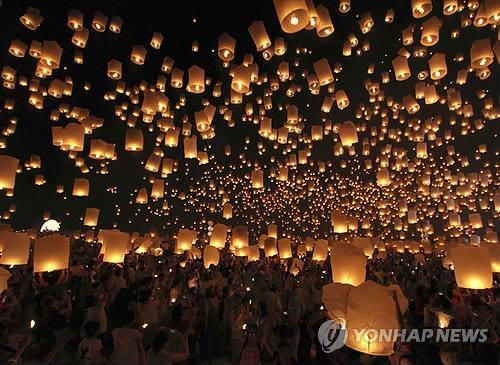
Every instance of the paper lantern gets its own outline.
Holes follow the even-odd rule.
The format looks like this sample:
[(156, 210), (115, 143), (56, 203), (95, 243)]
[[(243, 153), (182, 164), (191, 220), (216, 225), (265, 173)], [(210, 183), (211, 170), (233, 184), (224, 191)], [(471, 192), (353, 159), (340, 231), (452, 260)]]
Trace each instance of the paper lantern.
[(481, 219), (481, 215), (477, 213), (473, 213), (469, 215), (469, 219), (470, 225), (472, 229), (479, 229), (483, 228), (483, 224)]
[(438, 43), (439, 39), (439, 33), (442, 23), (437, 17), (433, 16), (433, 17), (424, 22), (422, 26), (421, 39), (421, 44), (424, 46), (429, 47), (433, 46)]
[(125, 150), (130, 151), (142, 151), (143, 149), (144, 140), (142, 130), (137, 128), (129, 128), (126, 130), (125, 149)]
[(337, 106), (340, 110), (342, 110), (348, 107), (350, 102), (349, 103), (349, 99), (345, 91), (343, 90), (338, 90), (335, 94), (335, 98)]
[(162, 43), (164, 38), (163, 34), (159, 32), (154, 32), (151, 39), (150, 44), (151, 47), (155, 49), (160, 49)]
[(312, 258), (312, 260), (317, 261), (324, 261), (327, 259), (328, 255), (328, 241), (323, 239), (320, 239), (315, 242)]
[(68, 12), (67, 26), (71, 29), (78, 31), (82, 29), (83, 29), (83, 13), (77, 10), (73, 9)]
[(257, 51), (263, 51), (271, 46), (271, 41), (269, 37), (265, 28), (264, 22), (260, 21), (255, 21), (249, 26), (248, 30), (253, 40), (256, 47)]
[(56, 69), (59, 68), (61, 58), (63, 50), (56, 41), (43, 41), (42, 51), (40, 58), (40, 65), (48, 67), (52, 69)]
[(270, 257), (274, 256), (278, 254), (278, 251), (276, 243), (277, 243), (275, 238), (271, 237), (267, 237), (264, 241), (264, 249), (265, 255), (266, 257)]
[(222, 61), (227, 62), (229, 62), (233, 60), (235, 51), (236, 40), (228, 34), (227, 33), (223, 33), (218, 39), (218, 54)]
[(176, 249), (182, 251), (188, 251), (192, 249), (192, 245), (196, 243), (197, 237), (197, 232), (192, 230), (186, 229), (179, 229), (177, 237), (177, 242)]
[(322, 5), (319, 5), (316, 10), (319, 18), (318, 23), (316, 26), (316, 31), (318, 36), (321, 37), (326, 37), (330, 35), (334, 32), (334, 28), (328, 8)]
[(347, 314), (347, 308), (349, 293), (353, 287), (350, 285), (338, 283), (331, 283), (323, 286), (322, 289), (322, 302), (325, 306), (328, 312), (330, 318), (335, 319), (340, 318), (345, 319)]
[(251, 69), (243, 65), (240, 65), (235, 68), (233, 77), (231, 83), (231, 88), (236, 92), (245, 94), (250, 91), (251, 75)]
[(218, 265), (219, 261), (219, 250), (215, 247), (209, 245), (204, 247), (203, 252), (203, 260), (205, 269), (209, 269), (211, 265)]
[(187, 91), (195, 94), (199, 94), (205, 92), (205, 70), (195, 65), (192, 65), (188, 70), (188, 83), (186, 87)]
[(392, 62), (393, 69), (395, 74), (395, 77), (397, 81), (403, 81), (407, 79), (411, 76), (411, 72), (406, 58), (401, 56), (397, 56)]
[(165, 183), (163, 179), (155, 179), (153, 182), (151, 194), (151, 196), (154, 200), (155, 199), (163, 198), (164, 194), (164, 191)]
[(494, 273), (499, 273), (500, 271), (500, 245), (490, 245), (486, 248), (488, 248), (492, 271)]
[(349, 12), (351, 8), (351, 3), (350, 5), (351, 0), (340, 0), (339, 5), (339, 10), (341, 13), (345, 13)]
[(446, 15), (451, 15), (455, 13), (457, 11), (458, 7), (458, 0), (444, 0), (443, 5), (443, 14)]
[(13, 157), (5, 155), (0, 155), (0, 190), (7, 189), (14, 189), (16, 177), (17, 168), (19, 163), (19, 160)]
[(63, 270), (68, 268), (69, 255), (70, 249), (70, 243), (69, 238), (58, 234), (51, 234), (51, 235), (35, 239), (33, 257), (33, 272), (48, 272), (58, 270)]
[(331, 212), (331, 223), (334, 229), (334, 233), (343, 233), (347, 232), (348, 228), (347, 216), (339, 211), (337, 210), (336, 210)]
[(434, 53), (434, 55), (428, 60), (430, 72), (431, 79), (434, 80), (438, 80), (446, 76), (447, 72), (447, 68), (445, 56), (443, 53)]
[(352, 238), (351, 243), (352, 245), (361, 249), (366, 257), (371, 258), (374, 250), (374, 246), (370, 237), (362, 237), (356, 236)]
[(89, 195), (89, 182), (87, 179), (83, 178), (75, 178), (73, 186), (73, 190), (72, 195), (75, 196), (80, 196), (80, 197)]
[(30, 238), (26, 232), (20, 232), (0, 231), (0, 245), (2, 248), (2, 255), (0, 258), (0, 265), (24, 265), (28, 264), (29, 257), (30, 251)]
[(145, 47), (141, 45), (134, 45), (132, 49), (131, 56), (130, 58), (133, 63), (139, 65), (144, 65), (147, 53), (147, 51)]
[(190, 137), (185, 137), (183, 141), (184, 147), (184, 157), (187, 158), (197, 158), (197, 138), (196, 136), (192, 136)]
[(260, 189), (264, 187), (264, 174), (263, 170), (253, 170), (251, 174), (251, 176), (252, 188), (256, 189)]
[(9, 53), (15, 56), (20, 58), (24, 57), (28, 47), (28, 45), (18, 39), (13, 39), (9, 47)]
[(138, 192), (136, 198), (136, 203), (141, 204), (146, 204), (148, 201), (148, 194), (146, 188), (141, 188)]
[(356, 143), (358, 143), (357, 131), (356, 127), (352, 121), (346, 121), (340, 126), (339, 131), (339, 135), (341, 140), (342, 146), (351, 146)]
[(248, 241), (248, 227), (246, 226), (240, 225), (238, 226), (233, 227), (232, 231), (231, 248), (235, 249), (236, 248), (240, 248), (249, 246)]
[(455, 279), (459, 288), (478, 289), (487, 289), (493, 287), (493, 278), (490, 258), (488, 249), (487, 247), (465, 246), (458, 246), (451, 249), (450, 253), (454, 268)]
[(309, 19), (308, 8), (305, 0), (273, 0), (275, 8), (282, 30), (286, 33), (293, 33), (297, 32), (301, 30), (309, 23)]
[(260, 258), (260, 253), (259, 249), (257, 245), (253, 245), (248, 247), (247, 246), (247, 251), (248, 261), (258, 261)]
[(123, 20), (121, 17), (114, 15), (111, 19), (109, 24), (109, 28), (113, 33), (117, 33), (117, 34), (121, 32), (121, 28), (123, 24)]
[(377, 173), (377, 185), (382, 187), (389, 186), (391, 183), (391, 179), (389, 171), (387, 168), (381, 168)]
[(349, 284), (355, 286), (359, 285), (365, 281), (367, 257), (364, 253), (362, 248), (349, 244), (339, 243), (333, 245), (330, 253), (332, 273), (332, 278), (335, 283)]
[(358, 24), (363, 34), (365, 34), (369, 32), (372, 28), (374, 24), (373, 18), (369, 12), (365, 12), (361, 14), (360, 19), (358, 22)]
[(268, 236), (277, 239), (278, 237), (278, 228), (276, 224), (270, 224), (268, 227)]
[(320, 86), (324, 86), (329, 84), (333, 82), (334, 80), (333, 74), (327, 59), (323, 58), (313, 63), (313, 65), (315, 73), (319, 82)]
[(415, 18), (422, 18), (429, 14), (432, 10), (433, 6), (432, 5), (432, 0), (413, 0), (411, 1), (412, 13)]
[(122, 63), (115, 59), (113, 59), (108, 62), (107, 67), (107, 76), (112, 79), (116, 80), (120, 80), (122, 76)]
[(85, 214), (84, 222), (84, 226), (88, 226), (93, 227), (97, 226), (100, 210), (97, 208), (87, 208)]
[[(347, 339), (346, 346), (354, 350), (371, 355), (382, 356), (387, 356), (393, 353), (394, 342), (392, 336), (377, 336), (379, 330), (386, 330), (389, 334), (389, 330), (400, 329), (395, 303), (390, 289), (382, 286), (372, 281), (367, 281), (349, 291), (346, 315), (346, 321), (348, 334)], [(355, 335), (356, 332), (361, 333), (360, 337)], [(403, 314), (406, 308), (401, 308)]]
[(283, 238), (278, 240), (278, 247), (279, 255), (281, 259), (287, 259), (292, 257), (291, 240), (288, 238)]
[(83, 48), (85, 48), (89, 35), (89, 31), (86, 27), (82, 29), (75, 32), (72, 38), (72, 43), (78, 47)]
[(118, 264), (123, 263), (125, 255), (128, 249), (130, 240), (130, 236), (128, 233), (122, 232), (118, 230), (101, 230), (99, 233), (99, 238), (102, 239), (102, 244), (101, 253), (103, 253), (103, 262), (106, 262)]
[(40, 25), (44, 19), (42, 15), (40, 13), (39, 9), (34, 8), (32, 7), (28, 7), (27, 10), (20, 18), (21, 23), (27, 28), (31, 30), (36, 30)]
[(106, 28), (106, 26), (108, 22), (108, 16), (99, 11), (96, 11), (92, 20), (92, 28), (97, 31), (100, 32), (104, 32)]
[(491, 48), (490, 40), (486, 38), (487, 39), (475, 40), (471, 47), (470, 52), (471, 68), (478, 69), (486, 67), (493, 63), (494, 58), (494, 54)]
[(210, 237), (210, 245), (215, 247), (219, 249), (223, 249), (225, 246), (226, 241), (227, 237), (227, 233), (228, 227), (223, 224), (215, 224), (212, 233)]

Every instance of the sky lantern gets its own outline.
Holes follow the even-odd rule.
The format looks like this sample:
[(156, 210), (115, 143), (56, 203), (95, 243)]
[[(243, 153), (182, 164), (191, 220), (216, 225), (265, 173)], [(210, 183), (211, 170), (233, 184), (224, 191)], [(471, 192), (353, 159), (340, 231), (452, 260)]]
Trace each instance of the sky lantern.
[(330, 254), (332, 273), (332, 278), (335, 283), (347, 284), (355, 286), (359, 285), (365, 281), (367, 257), (364, 253), (362, 248), (346, 243), (333, 244)]
[(230, 62), (234, 59), (236, 40), (227, 33), (223, 33), (218, 39), (218, 54), (222, 61), (226, 62)]
[(328, 255), (328, 241), (323, 239), (320, 239), (315, 242), (312, 259), (314, 261), (324, 261), (327, 259)]
[(356, 236), (352, 238), (351, 243), (353, 245), (362, 249), (364, 254), (369, 258), (371, 258), (374, 250), (374, 245), (373, 245), (371, 237), (364, 237)]
[(16, 57), (23, 58), (28, 48), (28, 45), (18, 39), (13, 39), (9, 47), (9, 53)]
[(317, 25), (316, 26), (316, 32), (319, 37), (326, 37), (330, 35), (334, 32), (334, 28), (328, 8), (322, 5), (320, 5), (316, 8), (319, 20)]
[(234, 248), (240, 248), (249, 246), (248, 239), (248, 227), (243, 225), (240, 225), (233, 227), (232, 232), (231, 247)]
[(377, 185), (381, 186), (382, 187), (388, 186), (390, 185), (392, 180), (388, 169), (384, 167), (385, 168), (381, 168), (377, 173)]
[(71, 9), (68, 13), (67, 26), (71, 29), (75, 31), (78, 31), (83, 29), (83, 22), (84, 18), (83, 13), (77, 10), (73, 9)]
[(103, 258), (103, 262), (106, 262), (118, 264), (123, 263), (125, 255), (128, 249), (130, 240), (130, 234), (116, 230), (112, 230), (102, 230), (99, 232), (99, 236), (102, 237), (102, 248), (100, 252), (104, 254)]
[(196, 158), (198, 157), (197, 152), (197, 137), (194, 135), (190, 137), (184, 137), (183, 143), (184, 145), (184, 157), (187, 158)]
[(154, 199), (158, 199), (163, 198), (164, 194), (165, 183), (163, 179), (154, 179), (152, 186), (151, 195), (152, 198)]
[(205, 90), (205, 70), (195, 65), (192, 65), (188, 70), (188, 83), (186, 87), (186, 91), (196, 94), (202, 94)]
[(108, 21), (108, 16), (107, 16), (103, 13), (99, 11), (96, 11), (92, 20), (92, 28), (98, 32), (104, 32), (106, 28)]
[(143, 149), (144, 140), (143, 135), (141, 129), (135, 128), (128, 128), (126, 132), (125, 149), (127, 151), (142, 151)]
[(408, 60), (405, 57), (401, 56), (397, 56), (392, 62), (393, 69), (395, 74), (395, 77), (397, 81), (402, 81), (406, 80), (411, 76), (411, 72), (408, 64)]
[(437, 44), (439, 40), (439, 32), (442, 24), (441, 20), (434, 16), (433, 17), (425, 21), (422, 26), (421, 41), (421, 45), (428, 47), (433, 46)]
[(233, 211), (232, 204), (228, 203), (225, 203), (223, 207), (223, 218), (226, 219), (231, 219), (233, 214), (232, 211)]
[(56, 41), (48, 41), (44, 40), (43, 42), (41, 55), (40, 56), (40, 63), (42, 66), (46, 66), (52, 69), (56, 69), (59, 68), (61, 58), (63, 50)]
[(350, 11), (351, 7), (351, 0), (340, 0), (339, 5), (339, 11), (342, 13), (347, 13)]
[(269, 37), (265, 28), (264, 22), (260, 21), (255, 21), (249, 26), (248, 30), (255, 44), (257, 51), (263, 51), (271, 46), (271, 41)]
[(226, 225), (222, 224), (215, 224), (212, 233), (210, 237), (210, 245), (215, 247), (218, 249), (223, 249), (225, 246), (226, 241), (227, 237), (227, 231), (228, 229)]
[(444, 0), (443, 5), (443, 14), (448, 16), (453, 14), (457, 11), (458, 7), (458, 0)]
[(20, 18), (21, 23), (27, 28), (32, 31), (37, 29), (41, 24), (43, 22), (44, 18), (40, 13), (39, 9), (31, 7), (28, 7), (26, 11)]
[(291, 240), (288, 238), (283, 238), (278, 240), (278, 248), (280, 259), (287, 259), (292, 257), (292, 255)]
[(412, 12), (414, 17), (418, 19), (424, 17), (429, 14), (432, 10), (433, 9), (432, 0), (412, 0), (411, 2)]
[(458, 246), (451, 249), (450, 253), (454, 268), (455, 279), (459, 288), (478, 289), (487, 289), (493, 287), (493, 278), (491, 265), (490, 254), (487, 247), (463, 246)]
[(337, 283), (331, 283), (323, 286), (322, 289), (322, 302), (326, 307), (329, 317), (332, 319), (340, 318), (345, 319), (347, 312), (347, 306), (349, 294), (353, 286), (347, 284)]
[(196, 241), (198, 235), (196, 231), (187, 229), (179, 229), (177, 236), (177, 243), (176, 248), (181, 251), (187, 251), (191, 250), (192, 246)]
[(446, 76), (447, 72), (447, 68), (445, 56), (443, 53), (434, 53), (434, 55), (428, 60), (430, 72), (431, 79), (434, 80), (438, 80)]
[(74, 196), (85, 197), (89, 195), (89, 181), (85, 178), (75, 178), (73, 186), (73, 191), (72, 195)]
[(352, 121), (346, 121), (340, 126), (339, 130), (339, 134), (342, 144), (342, 146), (351, 146), (356, 143), (358, 143), (358, 140), (357, 131), (356, 127)]
[(35, 239), (33, 255), (33, 270), (35, 273), (40, 272), (47, 272), (67, 269), (69, 260), (70, 244), (69, 238), (56, 233), (44, 237)]
[(123, 20), (121, 17), (114, 15), (113, 15), (109, 23), (109, 28), (111, 32), (118, 34), (121, 32), (121, 28), (123, 24)]
[(259, 247), (256, 245), (252, 245), (247, 247), (247, 251), (248, 261), (258, 261), (260, 258), (260, 254)]
[[(382, 336), (378, 336), (373, 330), (390, 329), (400, 329), (396, 309), (396, 305), (392, 295), (391, 289), (380, 285), (372, 281), (367, 281), (349, 290), (346, 315), (346, 324), (348, 333), (346, 345), (352, 349), (369, 355), (382, 356), (392, 355), (393, 351), (394, 343), (392, 338), (387, 339)], [(354, 329), (364, 333), (358, 338), (355, 336)], [(406, 311), (404, 303), (400, 303), (402, 314)]]
[(348, 223), (347, 216), (340, 211), (336, 210), (331, 212), (331, 225), (332, 223), (334, 229), (334, 233), (346, 233), (348, 229)]
[(154, 32), (151, 39), (150, 44), (151, 47), (155, 49), (160, 49), (164, 38), (163, 34), (160, 32)]
[(470, 55), (471, 67), (475, 69), (479, 69), (488, 66), (493, 63), (494, 55), (490, 44), (490, 40), (486, 38), (486, 39), (475, 40), (471, 46)]
[(107, 76), (112, 79), (116, 80), (120, 80), (122, 77), (122, 63), (115, 59), (113, 59), (108, 62), (107, 67)]
[(274, 5), (282, 30), (286, 33), (293, 33), (297, 32), (301, 30), (307, 25), (309, 21), (309, 17), (308, 8), (305, 0), (273, 0)]
[(326, 58), (322, 58), (321, 60), (315, 61), (313, 65), (315, 73), (319, 82), (320, 86), (324, 86), (329, 84), (333, 82), (334, 80), (333, 74), (327, 59)]
[(266, 237), (264, 241), (264, 248), (265, 256), (268, 257), (272, 257), (278, 255), (277, 241), (275, 238), (271, 237)]
[(100, 210), (97, 208), (86, 208), (84, 220), (84, 226), (88, 226), (93, 227), (97, 226), (99, 215)]
[(209, 269), (211, 265), (218, 265), (219, 261), (219, 251), (216, 247), (209, 245), (208, 245), (204, 247), (203, 252), (203, 260), (205, 269)]
[(251, 75), (251, 69), (243, 65), (238, 65), (235, 69), (233, 78), (231, 82), (231, 88), (237, 92), (245, 94), (250, 91)]
[(337, 106), (340, 110), (342, 110), (348, 107), (350, 103), (347, 94), (344, 90), (339, 90), (335, 92), (335, 98)]
[(251, 178), (252, 188), (256, 189), (260, 189), (264, 187), (264, 171), (259, 169), (257, 170), (253, 170), (251, 176)]
[(0, 155), (0, 190), (9, 189), (14, 189), (16, 178), (16, 172), (19, 164), (19, 160), (13, 157), (5, 155)]
[(28, 263), (30, 251), (30, 238), (26, 232), (22, 232), (0, 231), (0, 244), (2, 247), (2, 255), (0, 258), (0, 265), (24, 265)]

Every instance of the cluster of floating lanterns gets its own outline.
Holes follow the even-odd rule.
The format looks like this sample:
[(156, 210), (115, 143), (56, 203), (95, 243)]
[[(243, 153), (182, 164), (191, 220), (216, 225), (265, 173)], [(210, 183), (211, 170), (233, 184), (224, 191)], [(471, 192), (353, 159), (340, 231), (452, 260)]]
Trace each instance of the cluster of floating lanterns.
[[(100, 218), (104, 214), (127, 215), (130, 228), (139, 219), (163, 221), (161, 228), (174, 236), (174, 254), (202, 260), (206, 268), (219, 263), (221, 249), (252, 261), (275, 257), (287, 262), (290, 272), (297, 275), (307, 259), (321, 264), (330, 258), (333, 282), (324, 287), (323, 300), (332, 316), (345, 318), (347, 328), (397, 328), (391, 289), (365, 280), (368, 260), (384, 258), (387, 250), (413, 253), (415, 261), (425, 261), (424, 254), (443, 251), (446, 268), (453, 268), (458, 286), (473, 289), (491, 288), (493, 273), (500, 273), (500, 250), (496, 231), (500, 209), (498, 151), (473, 136), (494, 132), (500, 113), (492, 74), (500, 61), (500, 4), (494, 0), (444, 0), (442, 9), (436, 9), (432, 0), (411, 0), (411, 21), (401, 26), (400, 48), (385, 61), (367, 62), (359, 72), (364, 76), (363, 102), (355, 101), (356, 87), (343, 80), (343, 63), (369, 53), (375, 45), (367, 35), (393, 23), (399, 14), (389, 7), (382, 20), (369, 12), (353, 15), (350, 0), (341, 0), (337, 9), (314, 0), (272, 0), (283, 33), (272, 39), (263, 21), (253, 21), (247, 29), (256, 51), (239, 55), (235, 38), (224, 32), (217, 40), (216, 56), (225, 74), (217, 81), (200, 65), (181, 65), (164, 53), (164, 34), (155, 31), (143, 44), (130, 45), (130, 59), (98, 59), (108, 71), (94, 77), (106, 79), (109, 88), (101, 93), (110, 113), (84, 108), (74, 94), (92, 90), (92, 80), (82, 80), (65, 69), (71, 53), (74, 65), (83, 65), (87, 58), (101, 55), (84, 53), (96, 32), (118, 36), (126, 23), (118, 16), (69, 10), (66, 25), (72, 31), (69, 48), (64, 40), (38, 40), (23, 33), (23, 39), (12, 39), (1, 69), (4, 113), (7, 117), (0, 141), (0, 191), (8, 203), (0, 232), (1, 266), (24, 265), (32, 259), (35, 273), (67, 269), (73, 239), (99, 243), (104, 262), (122, 263), (127, 253), (159, 255), (164, 247), (156, 229), (144, 234), (100, 226)], [(39, 237), (33, 229), (14, 231), (8, 224), (15, 221), (16, 200), (23, 201), (22, 191), (15, 190), (18, 176), (33, 176), (33, 189), (52, 188), (64, 199), (89, 199), (98, 185), (107, 184), (106, 191), (117, 196), (115, 207), (87, 206), (80, 214), (81, 227), (67, 235), (58, 233)], [(34, 154), (24, 161), (9, 150), (9, 140), (15, 133), (21, 104), (46, 112), (53, 146), (76, 166), (72, 187), (44, 178), (43, 167), (51, 163)], [(336, 37), (335, 17), (351, 17), (357, 27), (343, 40), (340, 58), (315, 53), (313, 47), (290, 47), (287, 34), (314, 30), (318, 38)], [(99, 177), (113, 172), (120, 160), (139, 156), (142, 175), (131, 177), (136, 184), (132, 191), (121, 192), (120, 181), (107, 182)], [(50, 20), (37, 9), (29, 8), (19, 17), (20, 25), (34, 32)], [(392, 352), (392, 342), (375, 341), (366, 343), (348, 342), (349, 347), (374, 355), (386, 355)], [(138, 80), (128, 74), (130, 67), (150, 67), (150, 59), (162, 59), (156, 80)], [(224, 133), (245, 123), (251, 132), (237, 149)], [(118, 137), (100, 132), (111, 116), (124, 132)], [(462, 40), (461, 52), (451, 54), (441, 45)], [(10, 272), (0, 269), (0, 287), (5, 287)], [(34, 64), (30, 76), (19, 71), (24, 63)], [(398, 294), (401, 309), (408, 307), (405, 297)], [(459, 151), (471, 141), (472, 154)], [(197, 53), (201, 45), (194, 40), (190, 49)], [(41, 219), (51, 219), (49, 206)], [(117, 197), (126, 194), (126, 205)], [(179, 211), (192, 218), (185, 221)]]

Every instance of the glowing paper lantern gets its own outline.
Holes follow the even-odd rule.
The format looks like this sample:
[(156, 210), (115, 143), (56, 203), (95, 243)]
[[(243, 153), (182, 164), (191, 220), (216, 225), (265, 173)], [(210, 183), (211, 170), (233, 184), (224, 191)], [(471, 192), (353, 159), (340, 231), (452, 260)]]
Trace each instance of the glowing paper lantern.
[(330, 35), (334, 32), (334, 28), (330, 15), (328, 8), (322, 5), (320, 5), (316, 8), (319, 19), (318, 23), (316, 26), (316, 31), (318, 36), (321, 37), (326, 37)]
[(233, 78), (231, 82), (231, 88), (236, 92), (245, 94), (250, 91), (251, 75), (251, 69), (243, 65), (240, 65), (235, 68)]
[(282, 30), (286, 33), (293, 33), (297, 32), (301, 30), (309, 23), (309, 19), (308, 8), (305, 0), (273, 0), (275, 8)]
[(473, 43), (470, 50), (471, 68), (478, 69), (486, 67), (493, 63), (494, 58), (494, 54), (491, 48), (490, 40), (486, 38), (487, 39), (475, 40)]
[(322, 291), (322, 302), (326, 307), (328, 311), (329, 317), (333, 319), (340, 318), (346, 319), (347, 310), (348, 296), (353, 286), (345, 284), (337, 283), (331, 283), (323, 286)]
[(348, 228), (348, 223), (347, 216), (340, 211), (336, 210), (331, 212), (331, 225), (332, 223), (334, 229), (334, 233), (343, 233), (347, 232)]
[(339, 135), (343, 146), (350, 146), (358, 142), (357, 131), (356, 127), (352, 121), (346, 121), (340, 126), (339, 131)]
[(192, 65), (188, 70), (188, 83), (186, 87), (187, 91), (195, 94), (199, 94), (205, 92), (205, 70), (195, 65)]
[(271, 41), (268, 35), (263, 22), (261, 21), (255, 21), (249, 26), (248, 30), (253, 40), (256, 47), (257, 51), (263, 51), (271, 46)]
[(34, 8), (32, 7), (28, 7), (27, 10), (20, 18), (21, 23), (27, 28), (31, 30), (36, 30), (40, 25), (44, 19), (42, 15), (40, 13), (39, 9)]
[(260, 258), (260, 253), (259, 248), (257, 245), (253, 245), (248, 247), (247, 246), (247, 251), (248, 261), (258, 261)]
[(318, 239), (320, 240), (317, 240), (314, 246), (313, 257), (312, 255), (312, 260), (317, 261), (324, 261), (327, 259), (328, 255), (328, 241), (323, 239)]
[(276, 243), (277, 243), (275, 238), (271, 237), (267, 237), (264, 241), (264, 249), (265, 255), (266, 257), (270, 257), (274, 256), (278, 254), (278, 251)]
[(381, 168), (377, 173), (377, 185), (382, 187), (389, 186), (391, 183), (391, 179), (389, 171), (387, 168)]
[(368, 257), (369, 258), (371, 258), (373, 253), (374, 248), (371, 237), (364, 237), (356, 236), (351, 240), (351, 244), (363, 250), (364, 255)]
[[(346, 346), (354, 350), (371, 355), (382, 356), (392, 355), (393, 351), (394, 343), (392, 336), (390, 339), (383, 336), (377, 336), (377, 331), (384, 330), (400, 329), (399, 323), (394, 300), (390, 289), (382, 286), (372, 281), (367, 281), (350, 290), (348, 298), (346, 317), (345, 316), (348, 333)], [(361, 335), (356, 337), (354, 330), (358, 331)], [(401, 307), (401, 311), (404, 313), (406, 309)]]
[(80, 197), (89, 195), (89, 182), (87, 179), (83, 178), (75, 178), (73, 186), (73, 191), (72, 195), (75, 196), (80, 196)]
[(187, 251), (191, 250), (193, 244), (196, 242), (197, 238), (197, 232), (192, 230), (186, 229), (179, 229), (177, 237), (177, 242), (176, 249), (180, 251)]
[(264, 187), (264, 174), (263, 170), (253, 170), (251, 176), (252, 188), (256, 189), (260, 189)]
[(59, 68), (61, 58), (63, 50), (56, 41), (43, 41), (42, 51), (40, 58), (40, 65), (48, 67), (52, 69), (56, 69)]
[(459, 287), (471, 289), (487, 289), (493, 287), (493, 277), (489, 251), (487, 247), (465, 246), (459, 246), (457, 247), (453, 247), (450, 252), (454, 268), (455, 279)]
[(446, 76), (447, 72), (447, 68), (445, 56), (443, 53), (434, 53), (434, 55), (428, 60), (430, 72), (431, 79), (434, 80), (438, 80)]
[(349, 284), (355, 286), (359, 285), (365, 281), (367, 257), (361, 248), (348, 244), (338, 243), (340, 244), (334, 244), (330, 253), (332, 273), (332, 278), (335, 283)]
[(28, 263), (29, 256), (30, 252), (30, 238), (26, 232), (20, 232), (0, 231), (0, 246), (2, 246), (2, 255), (0, 258), (0, 265), (24, 265)]
[(113, 59), (108, 62), (107, 67), (107, 76), (112, 79), (116, 80), (120, 80), (122, 76), (122, 63), (115, 59)]
[(143, 134), (141, 129), (135, 128), (128, 128), (126, 131), (125, 150), (130, 151), (142, 151), (143, 149), (144, 139)]
[(235, 51), (236, 40), (228, 34), (227, 33), (223, 33), (218, 39), (218, 54), (221, 59), (225, 62), (229, 62), (233, 60)]
[(283, 238), (278, 240), (278, 247), (279, 255), (281, 259), (287, 259), (292, 257), (291, 240), (287, 238)]
[(278, 237), (278, 228), (276, 224), (270, 224), (268, 227), (268, 236), (277, 239)]
[(219, 261), (219, 250), (215, 247), (209, 245), (204, 247), (203, 252), (203, 258), (204, 266), (207, 270), (212, 265), (218, 265)]
[(313, 63), (313, 65), (315, 73), (319, 82), (320, 86), (324, 86), (329, 84), (333, 82), (334, 80), (333, 74), (327, 59), (323, 58)]
[(0, 155), (0, 190), (7, 189), (14, 189), (16, 177), (16, 173), (19, 162), (19, 160), (13, 157), (5, 155)]
[(210, 245), (215, 247), (219, 249), (223, 249), (225, 247), (227, 236), (227, 231), (228, 229), (226, 225), (222, 224), (215, 224), (210, 238)]
[(104, 253), (103, 260), (104, 262), (117, 263), (123, 263), (125, 254), (128, 249), (130, 240), (130, 236), (128, 233), (122, 232), (118, 230), (101, 230), (99, 233), (100, 238), (102, 238), (102, 244), (101, 253)]
[(412, 0), (411, 3), (413, 16), (416, 18), (422, 18), (429, 14), (432, 10), (433, 6), (432, 5), (432, 0)]
[(397, 56), (392, 62), (392, 64), (396, 80), (399, 81), (403, 81), (407, 79), (411, 76), (411, 72), (406, 58), (402, 56)]
[(100, 210), (97, 208), (87, 208), (85, 214), (84, 222), (84, 226), (88, 226), (93, 227), (97, 226)]
[(241, 225), (233, 227), (232, 232), (231, 247), (234, 248), (240, 248), (249, 246), (248, 241), (248, 227), (246, 226)]
[(197, 138), (196, 136), (192, 136), (190, 137), (185, 137), (183, 142), (184, 144), (184, 157), (187, 158), (196, 158), (198, 157), (197, 150)]
[(58, 234), (54, 234), (44, 237), (35, 239), (33, 258), (33, 272), (43, 272), (59, 270), (63, 270), (68, 268), (68, 264), (70, 248), (70, 243), (69, 238)]

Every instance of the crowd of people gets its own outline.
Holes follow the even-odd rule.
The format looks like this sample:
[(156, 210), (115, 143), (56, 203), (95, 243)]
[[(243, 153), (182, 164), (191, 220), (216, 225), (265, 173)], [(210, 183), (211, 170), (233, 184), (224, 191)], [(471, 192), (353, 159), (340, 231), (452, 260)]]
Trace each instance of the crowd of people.
[(201, 260), (188, 259), (166, 249), (161, 256), (128, 254), (123, 265), (99, 262), (97, 246), (75, 240), (72, 246), (72, 260), (69, 270), (34, 275), (29, 266), (11, 268), (12, 274), (8, 287), (2, 294), (0, 309), (1, 339), (0, 350), (3, 359), (20, 362), (29, 359), (48, 364), (113, 365), (140, 365), (222, 363), (248, 365), (271, 364), (281, 365), (308, 364), (498, 364), (498, 335), (500, 328), (500, 288), (482, 291), (470, 291), (457, 288), (452, 271), (443, 267), (442, 258), (436, 253), (426, 254), (424, 262), (416, 262), (412, 254), (389, 251), (384, 259), (375, 257), (367, 262), (367, 279), (385, 285), (398, 284), (409, 301), (409, 309), (400, 318), (401, 328), (435, 328), (442, 325), (437, 313), (444, 314), (449, 328), (487, 328), (489, 337), (485, 343), (437, 343), (431, 340), (421, 343), (395, 343), (395, 354), (388, 357), (374, 356), (359, 353), (345, 346), (329, 354), (322, 351), (317, 335), (319, 327), (330, 317), (322, 301), (322, 286), (332, 281), (329, 261), (316, 262), (304, 257), (305, 264), (299, 275), (291, 275), (286, 261), (277, 257), (251, 262), (223, 251), (218, 265), (205, 269)]

